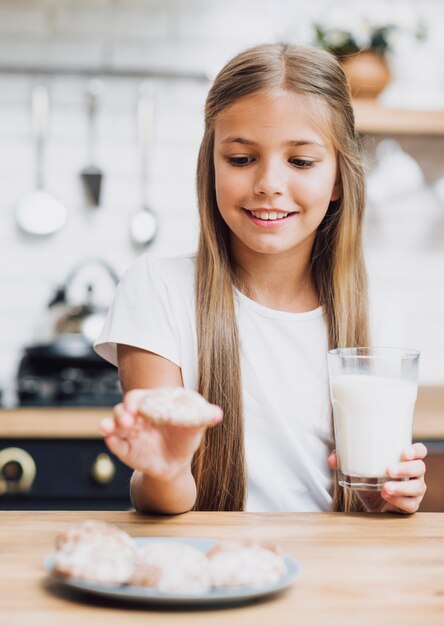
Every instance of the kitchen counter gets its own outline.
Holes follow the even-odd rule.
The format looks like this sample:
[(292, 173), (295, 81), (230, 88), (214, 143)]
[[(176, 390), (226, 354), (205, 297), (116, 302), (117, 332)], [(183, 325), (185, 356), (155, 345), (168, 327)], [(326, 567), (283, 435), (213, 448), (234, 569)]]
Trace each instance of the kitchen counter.
[[(99, 434), (99, 425), (101, 418), (112, 415), (112, 408), (64, 407), (19, 407), (10, 409), (0, 409), (0, 437), (60, 437), (97, 438)], [(414, 439), (421, 441), (444, 441), (444, 387), (423, 387), (419, 389), (414, 422)]]
[(99, 426), (101, 419), (112, 415), (112, 408), (80, 407), (16, 407), (18, 408), (4, 409), (0, 410), (0, 437), (43, 438), (49, 437), (56, 438), (83, 438), (87, 439), (100, 437)]
[[(442, 625), (444, 613), (444, 513), (418, 513), (412, 516), (317, 513), (274, 514), (194, 512), (178, 516), (145, 516), (132, 512), (1, 511), (0, 516), (0, 623), (11, 626), (76, 626), (80, 623), (88, 626), (157, 625), (227, 625), (263, 626), (287, 624), (345, 626), (385, 624), (384, 626)], [(274, 541), (298, 561), (302, 568), (301, 575), (292, 586), (282, 593), (269, 599), (233, 608), (196, 610), (183, 610), (111, 603), (66, 590), (50, 579), (42, 565), (44, 557), (53, 551), (55, 534), (69, 524), (86, 519), (98, 519), (117, 524), (133, 536), (182, 536), (220, 539), (238, 537)]]

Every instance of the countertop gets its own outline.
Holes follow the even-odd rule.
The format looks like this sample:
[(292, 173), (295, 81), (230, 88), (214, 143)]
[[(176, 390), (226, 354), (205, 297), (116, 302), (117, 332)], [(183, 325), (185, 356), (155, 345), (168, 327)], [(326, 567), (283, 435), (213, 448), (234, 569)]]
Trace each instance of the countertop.
[[(74, 438), (99, 438), (99, 423), (102, 418), (112, 414), (112, 408), (96, 408), (80, 407), (76, 408), (62, 407), (36, 407), (22, 408), (18, 407), (9, 409), (0, 409), (0, 437), (44, 438), (49, 437), (61, 438), (65, 437)], [(414, 439), (421, 441), (435, 440), (444, 441), (444, 386), (420, 387), (416, 405), (414, 425)]]
[[(412, 516), (327, 513), (309, 513), (275, 514), (194, 512), (178, 516), (146, 516), (132, 512), (1, 511), (0, 516), (0, 623), (10, 626), (95, 626), (167, 624), (173, 626), (199, 625), (262, 626), (327, 624), (331, 626), (418, 625), (436, 626), (444, 624), (444, 513), (418, 513)], [(244, 537), (275, 542), (298, 561), (302, 569), (300, 577), (284, 592), (268, 599), (233, 608), (196, 610), (178, 610), (111, 603), (66, 590), (50, 579), (42, 565), (44, 557), (53, 551), (55, 534), (70, 524), (85, 519), (99, 519), (116, 524), (134, 536), (186, 536), (218, 539)]]

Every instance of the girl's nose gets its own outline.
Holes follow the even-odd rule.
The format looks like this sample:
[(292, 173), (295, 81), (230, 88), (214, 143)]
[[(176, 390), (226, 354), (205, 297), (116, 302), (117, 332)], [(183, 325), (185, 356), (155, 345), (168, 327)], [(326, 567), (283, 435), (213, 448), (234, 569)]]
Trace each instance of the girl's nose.
[(260, 163), (256, 171), (256, 175), (254, 183), (254, 193), (258, 195), (269, 196), (279, 195), (283, 193), (285, 188), (284, 174), (282, 170), (282, 165), (271, 161)]

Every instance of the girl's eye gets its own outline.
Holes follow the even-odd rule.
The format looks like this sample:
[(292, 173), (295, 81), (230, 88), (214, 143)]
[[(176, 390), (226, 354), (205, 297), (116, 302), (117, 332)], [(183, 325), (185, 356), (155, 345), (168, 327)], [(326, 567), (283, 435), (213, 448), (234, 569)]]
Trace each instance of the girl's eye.
[(247, 165), (253, 161), (253, 158), (248, 156), (240, 156), (238, 157), (230, 157), (228, 158), (228, 162), (232, 165), (238, 167), (243, 167)]
[(304, 159), (293, 158), (289, 160), (291, 164), (300, 169), (307, 169), (312, 167), (315, 165), (315, 161), (306, 160)]

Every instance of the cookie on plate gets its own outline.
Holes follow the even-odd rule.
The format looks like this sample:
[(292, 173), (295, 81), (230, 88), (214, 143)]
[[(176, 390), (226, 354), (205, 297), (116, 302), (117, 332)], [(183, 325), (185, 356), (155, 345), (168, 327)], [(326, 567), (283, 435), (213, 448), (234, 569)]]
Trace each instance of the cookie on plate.
[(209, 559), (214, 587), (254, 587), (273, 584), (278, 582), (287, 574), (287, 568), (283, 557), (277, 548), (271, 544), (248, 541), (242, 542), (231, 541), (218, 544), (208, 552), (207, 557)]
[(90, 520), (70, 526), (67, 530), (57, 535), (56, 540), (56, 552), (54, 562), (54, 569), (58, 574), (98, 583), (117, 584), (126, 583), (134, 571), (136, 551), (132, 539), (126, 532), (111, 524), (93, 520)]
[(193, 546), (178, 542), (168, 541), (154, 541), (142, 546), (137, 550), (136, 564), (134, 572), (129, 582), (133, 585), (151, 587), (163, 592), (188, 594), (197, 593), (204, 593), (210, 589), (212, 582), (209, 563), (205, 554)]
[(197, 392), (193, 390), (180, 387), (163, 387), (147, 390), (146, 394), (142, 399), (139, 406), (139, 412), (142, 416), (151, 421), (160, 424), (171, 424), (181, 426), (198, 426), (210, 424), (222, 413), (220, 408), (206, 401), (204, 397)]

